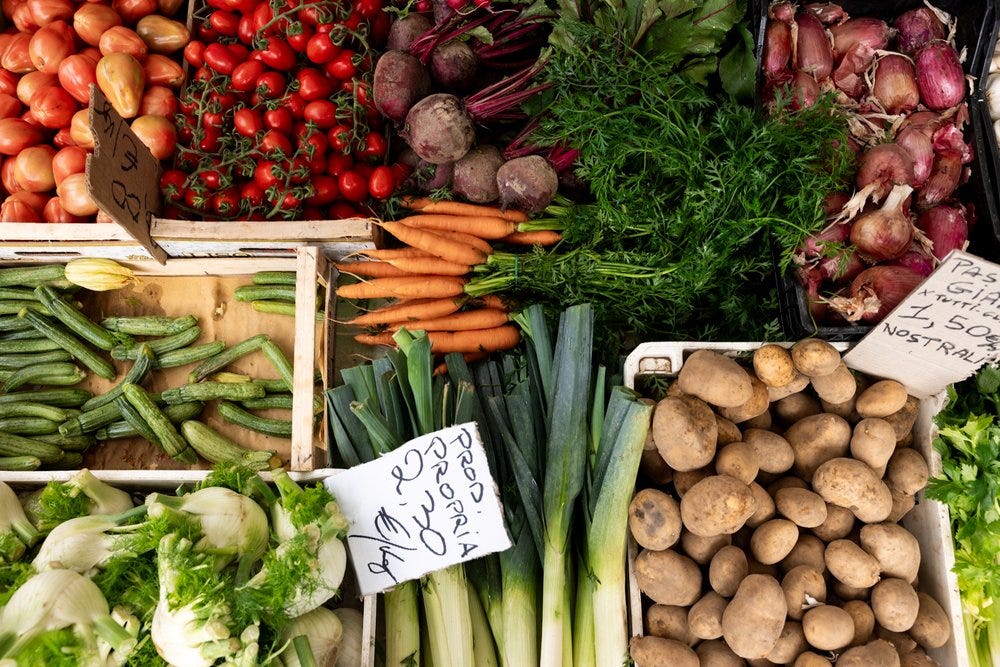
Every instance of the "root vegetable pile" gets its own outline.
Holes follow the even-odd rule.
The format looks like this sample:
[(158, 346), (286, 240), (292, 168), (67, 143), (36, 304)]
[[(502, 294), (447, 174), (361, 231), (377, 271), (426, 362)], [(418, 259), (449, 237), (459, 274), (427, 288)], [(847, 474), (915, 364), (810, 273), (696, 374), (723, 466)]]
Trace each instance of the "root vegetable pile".
[(837, 665), (936, 664), (925, 652), (945, 645), (951, 637), (950, 619), (937, 600), (916, 588), (921, 555), (917, 538), (898, 522), (915, 506), (915, 496), (928, 482), (928, 465), (911, 441), (918, 403), (899, 382), (870, 379), (847, 370), (834, 347), (818, 339), (803, 339), (789, 349), (771, 344), (758, 348), (746, 365), (709, 349), (692, 352), (655, 410), (639, 474), (654, 485), (636, 492), (630, 508), (629, 530), (641, 549), (634, 564), (638, 586), (651, 603), (645, 613), (645, 636), (632, 639), (631, 654), (637, 666), (727, 664), (764, 659), (776, 664), (831, 665), (830, 652), (838, 654)]

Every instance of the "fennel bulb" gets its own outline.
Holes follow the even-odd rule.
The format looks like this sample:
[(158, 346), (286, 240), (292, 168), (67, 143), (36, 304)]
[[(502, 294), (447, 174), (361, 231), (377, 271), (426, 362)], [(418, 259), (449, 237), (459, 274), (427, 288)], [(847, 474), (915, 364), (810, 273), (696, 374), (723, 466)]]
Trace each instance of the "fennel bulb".
[(282, 660), (285, 667), (302, 667), (301, 663), (292, 642), (298, 636), (308, 637), (309, 644), (316, 667), (336, 667), (339, 650), (344, 637), (344, 628), (338, 615), (323, 606), (317, 608), (293, 619), (291, 623), (281, 632), (281, 639), (289, 644), (282, 654)]
[(32, 522), (40, 531), (47, 532), (59, 524), (73, 518), (88, 515), (116, 515), (121, 514), (133, 508), (131, 496), (126, 492), (112, 487), (99, 480), (87, 469), (81, 469), (64, 483), (50, 482), (43, 488), (26, 496), (23, 501), (26, 514)]
[(7, 484), (0, 482), (0, 563), (18, 560), (23, 554), (27, 546), (32, 546), (40, 534), (29, 522), (15, 493)]
[(334, 667), (357, 667), (362, 665), (362, 652), (365, 639), (363, 629), (364, 623), (362, 613), (355, 609), (345, 607), (333, 610), (341, 622), (342, 630), (342, 639), (336, 662)]
[(119, 525), (125, 520), (145, 512), (145, 508), (134, 508), (123, 515), (117, 516), (89, 515), (70, 519), (57, 525), (44, 540), (33, 562), (34, 567), (39, 571), (51, 569), (67, 569), (89, 575), (113, 559), (121, 557), (130, 558), (151, 548), (145, 535), (136, 532), (142, 525)]

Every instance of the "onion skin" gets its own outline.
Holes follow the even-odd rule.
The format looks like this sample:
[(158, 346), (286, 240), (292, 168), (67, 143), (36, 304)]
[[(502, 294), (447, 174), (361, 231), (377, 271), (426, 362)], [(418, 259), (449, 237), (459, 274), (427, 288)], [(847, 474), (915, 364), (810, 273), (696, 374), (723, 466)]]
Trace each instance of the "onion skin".
[(765, 77), (773, 78), (788, 70), (791, 53), (791, 30), (787, 24), (779, 21), (769, 21), (766, 31), (762, 59), (763, 63), (762, 67)]
[(810, 13), (799, 12), (796, 16), (796, 22), (798, 26), (795, 69), (812, 75), (818, 82), (829, 77), (833, 68), (833, 51), (826, 30), (816, 16)]
[(847, 248), (842, 255), (822, 260), (817, 266), (821, 276), (825, 279), (835, 283), (852, 281), (867, 266), (857, 253)]
[(913, 186), (918, 189), (924, 184), (931, 173), (935, 155), (932, 140), (918, 127), (907, 127), (898, 134), (895, 143), (902, 147), (910, 156), (913, 160)]
[(828, 25), (841, 20), (845, 15), (843, 8), (836, 4), (828, 2), (826, 3), (810, 3), (804, 7), (805, 10), (817, 16), (823, 25)]
[(876, 65), (872, 94), (886, 112), (893, 115), (911, 111), (916, 108), (920, 101), (920, 94), (917, 86), (914, 66), (905, 56), (890, 54), (879, 59)]
[(850, 197), (846, 192), (835, 192), (827, 195), (824, 199), (823, 206), (824, 213), (827, 217), (840, 213), (846, 203), (849, 201)]
[(904, 255), (893, 262), (889, 266), (898, 266), (907, 268), (916, 272), (925, 277), (930, 275), (933, 271), (935, 267), (935, 261), (933, 257), (929, 255), (921, 248), (914, 243)]
[(927, 237), (932, 243), (932, 252), (934, 257), (939, 260), (943, 260), (948, 253), (956, 249), (963, 249), (968, 239), (968, 221), (964, 207), (952, 205), (939, 205), (925, 211), (919, 216), (916, 225)]
[(890, 32), (889, 26), (883, 20), (872, 18), (854, 18), (837, 25), (831, 26), (830, 31), (833, 37), (834, 51), (838, 58), (843, 56), (856, 44), (861, 43), (875, 51), (884, 49), (888, 43)]
[(925, 7), (920, 7), (901, 14), (894, 23), (894, 27), (898, 30), (898, 43), (901, 50), (906, 53), (912, 53), (928, 42), (934, 40), (943, 40), (945, 36), (943, 24), (931, 10)]
[(915, 57), (917, 82), (922, 103), (930, 109), (941, 111), (957, 105), (965, 99), (965, 75), (955, 49), (945, 41), (936, 40), (927, 43), (918, 50)]
[(800, 252), (806, 257), (817, 257), (822, 254), (825, 243), (829, 242), (838, 243), (846, 243), (850, 236), (851, 224), (844, 222), (829, 225), (821, 231), (807, 237), (800, 248)]
[(860, 42), (855, 44), (844, 54), (831, 76), (835, 86), (853, 99), (860, 100), (864, 90), (864, 83), (860, 75), (868, 69), (875, 57), (875, 50), (866, 44)]
[(793, 4), (789, 2), (779, 2), (771, 6), (769, 10), (769, 17), (774, 20), (789, 24), (794, 20), (795, 12), (795, 8)]
[(897, 144), (889, 143), (874, 146), (863, 153), (861, 157), (858, 171), (856, 175), (856, 183), (859, 188), (863, 188), (871, 183), (877, 183), (876, 196), (880, 198), (886, 195), (894, 185), (913, 185), (914, 175), (914, 169), (913, 160), (907, 151)]
[(937, 154), (931, 173), (923, 187), (919, 191), (917, 195), (917, 205), (921, 208), (927, 208), (939, 204), (951, 196), (958, 186), (962, 173), (962, 154), (953, 150), (945, 150)]
[(898, 258), (906, 252), (913, 240), (913, 225), (906, 210), (906, 206), (912, 189), (907, 185), (897, 185), (892, 190), (881, 208), (861, 214), (855, 221), (851, 229), (850, 239), (862, 257), (873, 262)]
[(879, 321), (894, 308), (923, 281), (924, 277), (915, 271), (901, 266), (879, 265), (867, 269), (857, 276), (851, 285), (850, 298), (832, 300), (831, 307), (842, 314), (851, 322), (861, 321), (871, 323)]

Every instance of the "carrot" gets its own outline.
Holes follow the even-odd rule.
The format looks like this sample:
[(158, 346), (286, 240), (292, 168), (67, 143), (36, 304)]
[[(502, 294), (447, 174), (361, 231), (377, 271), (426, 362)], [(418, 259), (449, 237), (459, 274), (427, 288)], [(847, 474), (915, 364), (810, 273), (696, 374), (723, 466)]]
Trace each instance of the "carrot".
[(541, 231), (519, 232), (515, 232), (500, 239), (500, 242), (518, 245), (539, 245), (546, 246), (553, 245), (562, 239), (561, 233), (549, 230), (539, 230)]
[[(431, 342), (432, 352), (439, 353), (459, 352), (464, 353), (490, 352), (511, 349), (519, 343), (521, 338), (519, 329), (512, 325), (504, 325), (498, 327), (468, 331), (448, 332), (433, 331), (427, 333)], [(354, 336), (354, 340), (367, 345), (395, 345), (391, 332), (373, 335), (361, 334)]]
[(447, 215), (441, 214), (424, 214), (406, 217), (397, 221), (412, 227), (437, 231), (445, 231), (465, 233), (484, 239), (497, 239), (505, 237), (517, 232), (517, 223), (496, 217)]
[(508, 299), (494, 294), (487, 294), (475, 298), (472, 302), (476, 305), (486, 309), (494, 309), (508, 312), (513, 309), (513, 305)]
[(466, 243), (451, 239), (436, 233), (410, 227), (401, 223), (387, 221), (382, 223), (383, 228), (404, 243), (410, 246), (424, 250), (438, 257), (458, 264), (475, 265), (482, 263), (486, 257), (486, 253)]
[(469, 245), (481, 251), (486, 255), (492, 254), (493, 249), (489, 242), (479, 237), (459, 232), (435, 231), (434, 233), (444, 238)]
[(390, 263), (377, 261), (358, 261), (352, 262), (335, 263), (336, 268), (343, 273), (347, 273), (358, 276), (362, 276), (375, 278), (394, 277), (413, 276), (413, 273), (397, 267)]
[(426, 298), (442, 298), (463, 295), (465, 280), (456, 277), (444, 276), (413, 276), (411, 277), (398, 277), (376, 278), (368, 281), (337, 287), (336, 294), (341, 297), (353, 299), (384, 298), (396, 297), (403, 298), (421, 297)]
[(433, 275), (444, 275), (463, 276), (470, 272), (471, 266), (464, 264), (458, 264), (434, 257), (426, 258), (403, 258), (388, 260), (386, 263), (408, 275), (416, 274)]
[(407, 247), (408, 248), (390, 249), (377, 249), (363, 250), (358, 253), (374, 259), (387, 260), (401, 258), (430, 257), (434, 256), (429, 253), (420, 249)]
[(447, 298), (439, 299), (423, 299), (383, 308), (360, 315), (349, 321), (348, 324), (363, 326), (369, 326), (381, 324), (391, 324), (405, 322), (410, 320), (429, 319), (444, 317), (457, 311), (462, 303), (463, 299)]
[(499, 217), (514, 222), (524, 222), (529, 220), (529, 216), (523, 212), (511, 209), (505, 210), (495, 207), (485, 206), (445, 200), (436, 201), (425, 198), (407, 198), (404, 202), (407, 208), (425, 213), (436, 213), (449, 215), (482, 216)]
[(438, 331), (465, 331), (498, 327), (509, 322), (509, 315), (505, 311), (490, 309), (480, 309), (460, 312), (434, 319), (416, 320), (391, 324), (389, 328), (395, 331), (404, 326), (409, 330)]
[[(488, 353), (482, 352), (476, 353), (465, 353), (462, 355), (466, 363), (469, 364), (482, 360), (489, 356)], [(448, 372), (448, 366), (446, 362), (443, 362), (434, 368), (433, 375), (434, 377), (446, 375)]]

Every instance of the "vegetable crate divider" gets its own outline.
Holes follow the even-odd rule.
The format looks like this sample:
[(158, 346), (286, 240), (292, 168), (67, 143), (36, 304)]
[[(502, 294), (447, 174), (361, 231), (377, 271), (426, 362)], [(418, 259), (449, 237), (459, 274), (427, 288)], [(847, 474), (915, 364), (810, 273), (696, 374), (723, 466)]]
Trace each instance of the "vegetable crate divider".
[[(152, 470), (130, 471), (92, 470), (93, 474), (101, 481), (130, 492), (156, 492), (173, 493), (181, 484), (195, 484), (205, 479), (208, 471), (184, 470)], [(357, 592), (352, 569), (349, 565), (344, 577), (346, 592), (340, 597), (345, 606), (358, 608), (359, 604), (363, 615), (363, 638), (360, 667), (375, 667), (376, 595), (360, 596)], [(70, 478), (72, 471), (42, 471), (18, 472), (0, 471), (0, 481), (10, 484), (16, 492), (35, 489), (51, 481), (64, 482)], [(330, 476), (337, 474), (340, 470), (329, 468), (324, 468), (305, 472), (292, 472), (288, 475), (297, 482), (304, 484), (319, 482)], [(264, 472), (260, 475), (269, 483), (270, 473)]]
[[(947, 644), (940, 648), (927, 651), (942, 667), (963, 667), (970, 662), (964, 638), (962, 611), (956, 576), (953, 572), (954, 554), (948, 509), (940, 503), (926, 498), (921, 490), (915, 507), (899, 522), (917, 538), (920, 548), (919, 590), (927, 592), (939, 602), (951, 620), (952, 634)], [(624, 382), (627, 387), (634, 388), (637, 376), (650, 375), (675, 377), (689, 354), (700, 349), (708, 349), (731, 356), (747, 355), (761, 346), (762, 342), (710, 343), (652, 342), (640, 344), (626, 359), (624, 366)], [(931, 446), (937, 431), (932, 418), (943, 407), (945, 396), (943, 392), (930, 398), (921, 400), (918, 416), (914, 426), (914, 446), (927, 460), (931, 477), (941, 473), (941, 459)], [(644, 611), (641, 594), (634, 573), (634, 563), (639, 548), (630, 535), (628, 549), (628, 601), (631, 636), (641, 636), (644, 632)], [(841, 353), (850, 347), (844, 343), (835, 343)], [(789, 348), (793, 343), (778, 343)]]

